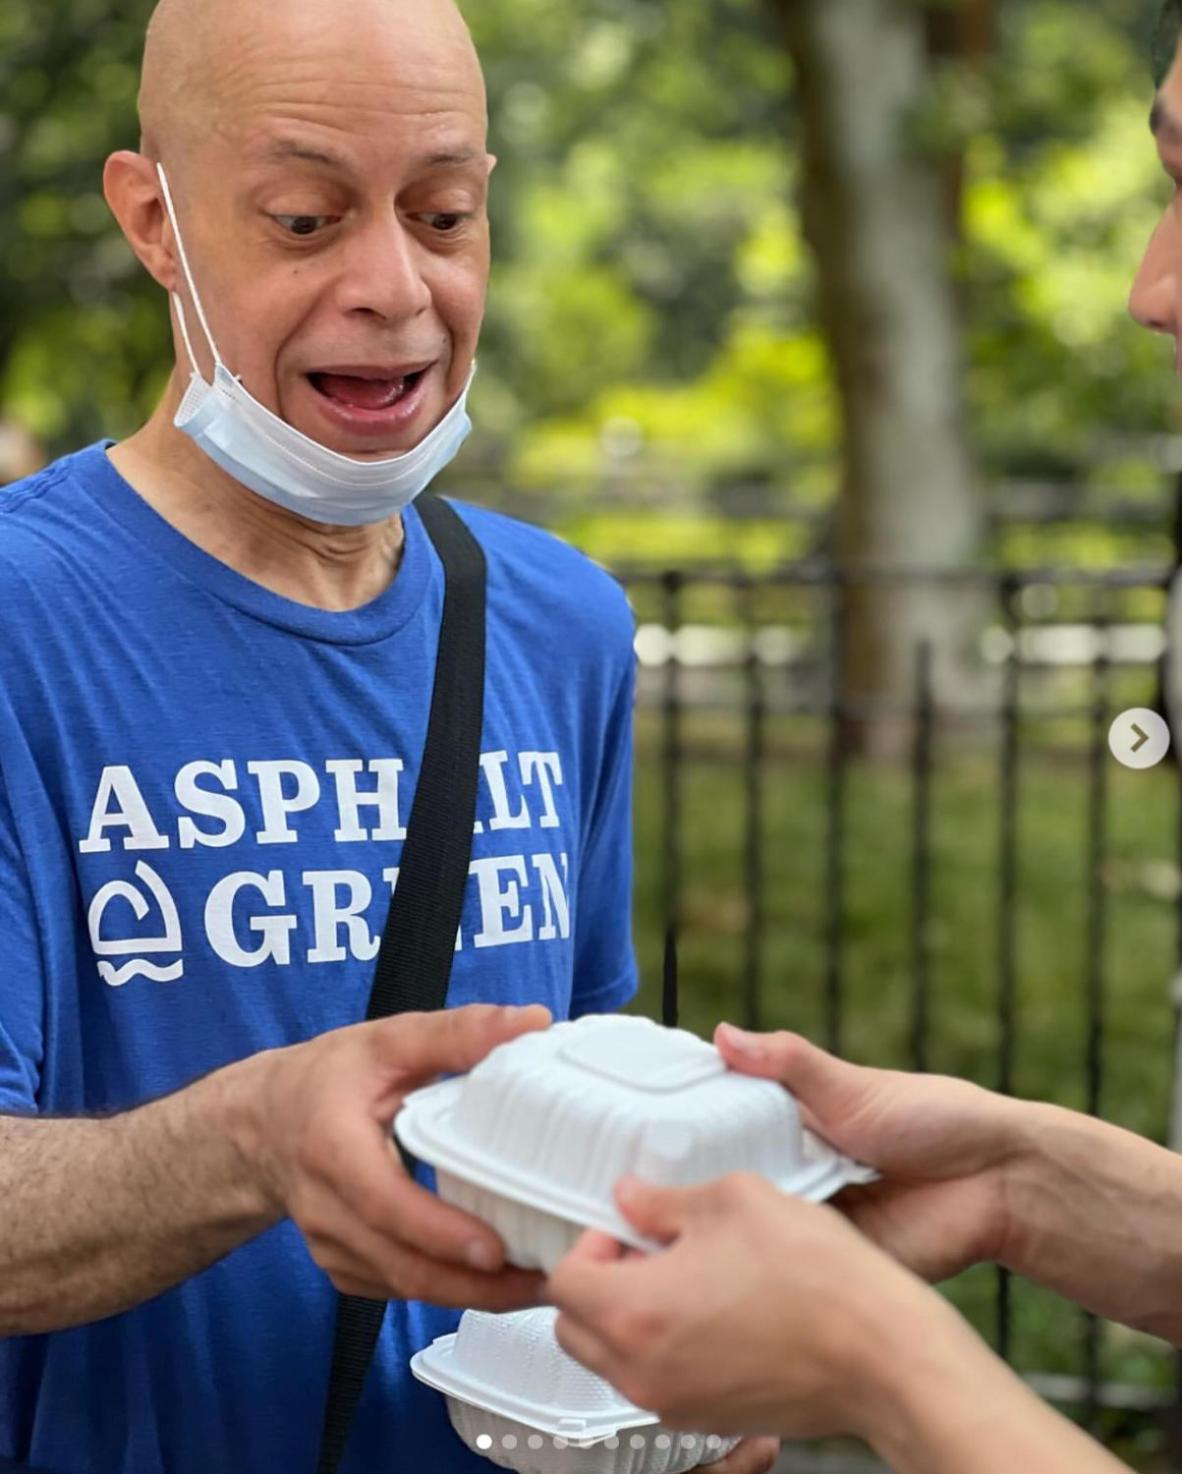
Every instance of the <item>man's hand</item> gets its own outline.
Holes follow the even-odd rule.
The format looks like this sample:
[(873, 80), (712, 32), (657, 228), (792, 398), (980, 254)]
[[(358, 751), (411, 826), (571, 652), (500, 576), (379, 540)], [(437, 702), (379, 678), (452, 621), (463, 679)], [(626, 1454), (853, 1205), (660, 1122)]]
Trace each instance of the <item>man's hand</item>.
[(548, 1025), (551, 1017), (541, 1005), (520, 1009), (476, 1005), (426, 1014), (404, 1014), (331, 1032), (301, 1045), (266, 1053), (241, 1063), (238, 1090), (246, 1099), (247, 1149), (276, 1205), (300, 1226), (313, 1257), (342, 1292), (377, 1298), (423, 1299), (437, 1305), (500, 1311), (537, 1304), (542, 1277), (505, 1266), (504, 1247), (498, 1236), (479, 1220), (442, 1201), (407, 1176), (391, 1134), (391, 1123), (406, 1094), (441, 1074), (467, 1072), (499, 1044)]
[(672, 1247), (654, 1256), (635, 1255), (604, 1234), (588, 1231), (547, 1282), (549, 1295), (560, 1311), (556, 1335), (566, 1351), (670, 1427), (707, 1432), (807, 1437), (862, 1430), (870, 1402), (866, 1380), (867, 1349), (881, 1344), (881, 1325), (910, 1320), (921, 1337), (925, 1313), (946, 1314), (938, 1298), (871, 1244), (836, 1212), (787, 1197), (757, 1176), (735, 1175), (696, 1189), (660, 1190), (627, 1178), (616, 1188), (620, 1210), (640, 1232)]
[(781, 1082), (800, 1103), (805, 1123), (842, 1151), (882, 1171), (885, 1181), (848, 1190), (836, 1201), (856, 1226), (920, 1276), (932, 1282), (951, 1277), (975, 1262), (1004, 1259), (1011, 1226), (1007, 1171), (1021, 1151), (1024, 1105), (959, 1080), (858, 1067), (840, 1060), (793, 1034), (748, 1035), (723, 1023), (715, 1033), (716, 1044), (731, 1069)]

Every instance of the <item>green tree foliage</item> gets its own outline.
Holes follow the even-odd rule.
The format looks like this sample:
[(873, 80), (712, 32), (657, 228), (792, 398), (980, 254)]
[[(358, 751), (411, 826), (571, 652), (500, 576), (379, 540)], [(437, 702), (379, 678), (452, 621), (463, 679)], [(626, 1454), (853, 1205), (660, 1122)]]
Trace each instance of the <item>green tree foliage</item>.
[(151, 6), (140, 0), (0, 0), (0, 400), (4, 414), (28, 425), (50, 448), (59, 449), (130, 429), (150, 407), (161, 382), (168, 346), (166, 314), (158, 290), (147, 281), (114, 228), (101, 193), (102, 163), (109, 151), (136, 145), (135, 98), (142, 35)]
[(995, 470), (1079, 473), (1102, 448), (1173, 427), (1175, 395), (1169, 348), (1133, 324), (1125, 309), (1134, 269), (1171, 191), (1148, 135), (1147, 120), (1153, 90), (1146, 6), (1129, 3), (1082, 7), (1039, 0), (1008, 9), (1003, 43), (972, 129), (964, 270), (971, 302), (968, 353), (975, 432)]

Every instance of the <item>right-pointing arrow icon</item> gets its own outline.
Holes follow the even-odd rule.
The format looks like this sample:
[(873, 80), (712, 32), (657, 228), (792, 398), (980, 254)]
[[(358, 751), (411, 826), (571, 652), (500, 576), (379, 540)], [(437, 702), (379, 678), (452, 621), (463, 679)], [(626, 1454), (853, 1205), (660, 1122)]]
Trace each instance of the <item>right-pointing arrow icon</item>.
[(1108, 734), (1108, 746), (1114, 758), (1126, 768), (1140, 770), (1152, 769), (1163, 760), (1170, 748), (1170, 729), (1161, 716), (1151, 709), (1139, 707), (1121, 712), (1111, 724)]

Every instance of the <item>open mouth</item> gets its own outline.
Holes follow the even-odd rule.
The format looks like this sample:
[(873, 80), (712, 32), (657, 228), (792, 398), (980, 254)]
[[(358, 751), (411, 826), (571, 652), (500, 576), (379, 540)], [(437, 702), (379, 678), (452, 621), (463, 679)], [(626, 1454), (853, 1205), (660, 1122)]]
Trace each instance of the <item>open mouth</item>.
[(378, 412), (389, 409), (408, 397), (425, 375), (427, 368), (397, 377), (379, 377), (375, 376), (316, 372), (308, 374), (308, 378), (314, 389), (325, 397), (350, 408)]

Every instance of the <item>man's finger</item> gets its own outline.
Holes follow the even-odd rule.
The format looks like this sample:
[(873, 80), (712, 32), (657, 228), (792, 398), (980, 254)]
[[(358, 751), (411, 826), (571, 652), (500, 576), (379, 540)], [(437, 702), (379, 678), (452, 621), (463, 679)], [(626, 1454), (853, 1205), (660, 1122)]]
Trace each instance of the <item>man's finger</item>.
[(421, 1252), (484, 1272), (497, 1272), (507, 1264), (504, 1243), (496, 1232), (481, 1220), (455, 1205), (446, 1203), (438, 1196), (403, 1174), (392, 1190), (397, 1203), (396, 1231), (399, 1238)]
[(422, 1274), (409, 1297), (432, 1305), (461, 1310), (476, 1309), (497, 1313), (537, 1307), (546, 1303), (544, 1291), (545, 1280), (535, 1272), (509, 1268), (495, 1275), (484, 1275), (421, 1258)]
[(355, 1277), (340, 1273), (334, 1273), (329, 1276), (333, 1285), (341, 1294), (375, 1300), (390, 1299), (390, 1289), (374, 1280)]
[(370, 1230), (358, 1221), (350, 1219), (337, 1225), (318, 1225), (314, 1235), (306, 1234), (310, 1251), (335, 1284), (365, 1285), (367, 1297), (426, 1301), (441, 1306), (501, 1311), (546, 1305), (544, 1280), (539, 1273), (510, 1267), (492, 1275), (468, 1269), (419, 1253), (405, 1244)]
[(341, 1122), (333, 1138), (336, 1154), (330, 1177), (326, 1173), (320, 1185), (336, 1197), (343, 1211), (355, 1216), (371, 1231), (404, 1243), (432, 1257), (486, 1272), (501, 1270), (505, 1262), (503, 1241), (488, 1225), (455, 1206), (446, 1203), (407, 1176), (393, 1142), (371, 1120), (351, 1118)]
[(370, 1030), (374, 1049), (382, 1063), (400, 1074), (407, 1085), (419, 1084), (443, 1073), (463, 1073), (476, 1066), (494, 1047), (524, 1034), (547, 1028), (553, 1020), (548, 1009), (541, 1005), (516, 1008), (487, 1005), (468, 1005), (426, 1013), (406, 1013), (361, 1026)]
[(545, 1281), (539, 1273), (509, 1267), (492, 1274), (464, 1268), (418, 1252), (402, 1244), (394, 1245), (367, 1231), (355, 1231), (350, 1242), (354, 1254), (374, 1266), (374, 1272), (385, 1277), (388, 1296), (424, 1302), (441, 1307), (499, 1312), (535, 1307), (545, 1303)]

